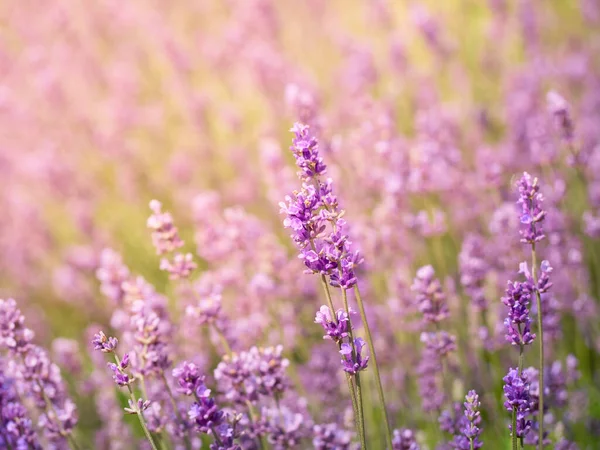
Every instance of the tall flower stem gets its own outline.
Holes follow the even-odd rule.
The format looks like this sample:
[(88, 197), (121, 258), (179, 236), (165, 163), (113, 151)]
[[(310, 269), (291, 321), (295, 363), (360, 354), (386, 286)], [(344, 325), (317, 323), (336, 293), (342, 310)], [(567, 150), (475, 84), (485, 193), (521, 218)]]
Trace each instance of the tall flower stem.
[[(153, 450), (159, 450), (152, 436), (149, 431), (144, 417), (142, 412), (140, 408), (136, 408), (136, 413), (138, 417), (141, 426), (145, 435), (151, 446)], [(128, 389), (130, 398), (132, 402), (132, 406), (137, 405), (137, 400), (131, 387), (128, 383), (126, 388)], [(120, 360), (116, 353), (114, 353), (115, 361), (118, 367), (120, 364)]]
[[(361, 445), (363, 449), (366, 449), (366, 435), (364, 417), (364, 409), (362, 397), (362, 391), (359, 372), (355, 373), (356, 393), (356, 399), (358, 416), (357, 420), (358, 420), (361, 432), (359, 433), (361, 441)], [(342, 288), (342, 293), (344, 308), (349, 320), (350, 318), (350, 312), (346, 290)], [(353, 353), (353, 358), (356, 358), (356, 352), (354, 342), (353, 328), (350, 319), (349, 335)]]
[[(364, 427), (364, 423), (361, 412), (362, 410), (362, 403), (359, 405), (357, 394), (358, 385), (355, 386), (355, 381), (359, 381), (358, 377), (354, 382), (350, 374), (346, 373), (346, 376), (351, 397), (356, 428), (360, 439), (362, 448), (366, 449), (366, 442)], [(330, 290), (325, 275), (321, 275), (320, 280), (334, 321), (337, 321)], [(341, 350), (341, 343), (338, 343), (338, 346)], [(352, 340), (351, 338), (352, 346), (353, 344)]]
[(386, 431), (386, 438), (387, 446), (390, 450), (393, 448), (392, 441), (392, 436), (390, 427), (388, 417), (384, 394), (377, 362), (376, 354), (364, 307), (361, 295), (357, 284), (354, 288), (356, 298), (364, 328), (365, 328), (366, 339), (368, 344), (370, 353), (373, 363), (373, 368), (380, 402), (382, 406)]
[(538, 315), (537, 313), (538, 336), (539, 342), (539, 402), (538, 421), (539, 425), (538, 434), (539, 441), (538, 446), (539, 450), (543, 448), (543, 432), (544, 410), (544, 342), (543, 335), (542, 312), (541, 296), (537, 286), (537, 259), (535, 242), (531, 245), (532, 255), (532, 276), (534, 283)]
[[(516, 419), (517, 411), (516, 407), (513, 407), (512, 416), (512, 449), (517, 450), (518, 446), (518, 439), (516, 431), (517, 429)], [(519, 346), (518, 372), (518, 375), (521, 376), (523, 368), (524, 354), (524, 345), (521, 343)], [(518, 327), (519, 329), (519, 334), (522, 335), (521, 327), (519, 323)], [(523, 448), (523, 441), (521, 438), (521, 448)]]

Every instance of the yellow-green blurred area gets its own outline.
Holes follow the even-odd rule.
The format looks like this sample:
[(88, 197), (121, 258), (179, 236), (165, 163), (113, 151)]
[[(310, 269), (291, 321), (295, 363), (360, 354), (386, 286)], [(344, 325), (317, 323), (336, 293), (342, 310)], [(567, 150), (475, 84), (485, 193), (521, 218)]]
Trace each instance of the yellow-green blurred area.
[[(537, 80), (540, 94), (554, 88), (572, 102), (576, 121), (578, 101), (589, 93), (562, 73), (569, 64), (580, 78), (599, 76), (600, 6), (596, 0), (360, 0), (4, 0), (0, 4), (0, 298), (15, 297), (41, 344), (60, 336), (76, 339), (86, 348), (85, 330), (92, 324), (108, 325), (111, 311), (99, 292), (94, 273), (100, 251), (107, 246), (121, 253), (127, 265), (168, 296), (175, 312), (175, 286), (161, 270), (146, 224), (149, 200), (158, 198), (171, 213), (189, 252), (194, 252), (193, 198), (201, 192), (217, 191), (225, 208), (239, 205), (262, 220), (293, 256), (295, 251), (271, 191), (278, 174), (272, 172), (262, 150), (269, 144), (281, 150), (288, 167), (293, 169), (289, 128), (304, 116), (319, 117), (323, 154), (350, 220), (358, 216), (376, 216), (382, 197), (375, 186), (364, 186), (372, 159), (381, 162), (374, 143), (353, 138), (371, 126), (381, 141), (396, 139), (407, 150), (407, 161), (419, 160), (419, 148), (413, 141), (419, 111), (437, 104), (450, 125), (439, 134), (450, 135), (464, 163), (465, 184), (478, 167), (477, 150), (489, 147), (495, 155), (504, 153), (515, 80), (528, 72)], [(397, 255), (398, 266), (408, 273), (425, 264), (433, 264), (440, 278), (456, 276), (463, 229), (449, 220), (445, 234), (414, 243), (419, 248), (407, 258)], [(579, 220), (589, 206), (585, 182), (569, 171), (566, 210)], [(433, 192), (407, 195), (403, 207), (432, 214), (439, 209), (448, 213), (443, 195)], [(593, 402), (600, 401), (594, 382), (594, 344), (576, 338), (572, 345), (578, 357), (589, 351), (583, 363)], [(399, 269), (391, 265), (368, 275), (375, 303), (382, 305), (390, 292), (386, 280)], [(584, 258), (591, 270), (590, 296), (597, 296), (598, 241), (583, 236)], [(485, 448), (508, 448), (508, 435), (497, 408), (489, 434), (499, 442), (487, 441)], [(480, 193), (497, 206), (509, 197), (514, 173), (502, 172), (504, 185)], [(77, 398), (85, 435), (97, 426), (96, 418), (86, 398)], [(430, 449), (438, 436), (436, 417), (428, 427), (420, 424)], [(502, 367), (493, 359), (498, 368), (490, 401), (500, 404)], [(302, 310), (307, 329), (301, 337), (320, 338), (309, 314)], [(398, 342), (419, 346), (418, 336), (398, 330)], [(551, 178), (562, 169), (541, 163), (539, 177)], [(305, 362), (310, 351), (297, 346), (291, 359)], [(378, 122), (380, 111), (391, 111), (392, 124)], [(590, 429), (577, 429), (582, 442), (593, 438)], [(489, 286), (491, 300), (498, 302), (503, 293)], [(517, 235), (507, 237), (507, 247), (519, 247)], [(410, 423), (410, 404), (398, 415)], [(564, 330), (573, 331), (578, 327), (570, 316)], [(200, 272), (209, 265), (199, 258)], [(381, 420), (373, 410), (371, 422)], [(586, 448), (600, 448), (592, 442)]]

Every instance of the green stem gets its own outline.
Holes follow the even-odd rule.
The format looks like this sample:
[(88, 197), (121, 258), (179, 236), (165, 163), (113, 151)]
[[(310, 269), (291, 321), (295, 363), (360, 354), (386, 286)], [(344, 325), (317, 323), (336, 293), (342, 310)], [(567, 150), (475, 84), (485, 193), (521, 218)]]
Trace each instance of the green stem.
[[(146, 422), (142, 412), (137, 406), (137, 400), (131, 387), (128, 383), (126, 388), (128, 389), (130, 398), (132, 402), (132, 406), (136, 408), (136, 413), (138, 417), (141, 426), (145, 435), (151, 446), (153, 450), (158, 450), (158, 448), (149, 430), (148, 430)], [(115, 363), (116, 361), (117, 366), (120, 366), (120, 361), (116, 353), (114, 353)]]
[(366, 440), (366, 436), (364, 422), (363, 402), (362, 397), (362, 392), (359, 373), (358, 372), (355, 374), (356, 386), (356, 395), (358, 406), (360, 431), (359, 435), (362, 449), (365, 450), (367, 449)]
[(517, 431), (516, 411), (516, 407), (513, 407), (512, 414), (512, 450), (518, 450)]
[(532, 245), (532, 276), (533, 278), (538, 312), (537, 317), (539, 348), (539, 400), (538, 421), (539, 425), (538, 434), (539, 441), (538, 446), (539, 450), (543, 448), (543, 432), (544, 410), (544, 341), (543, 336), (542, 313), (541, 296), (537, 287), (538, 282), (536, 273), (537, 269), (537, 262), (536, 247), (535, 242)]
[[(350, 374), (347, 374), (348, 385), (351, 396), (356, 428), (357, 432), (360, 437), (361, 443), (364, 439), (364, 424), (361, 419), (361, 415), (358, 400), (357, 400), (355, 387)], [(321, 275), (320, 280), (334, 321), (337, 325), (337, 316), (336, 316), (331, 294), (325, 275)], [(341, 349), (341, 342), (338, 342), (338, 348)]]
[(355, 285), (354, 289), (357, 301), (367, 340), (373, 365), (372, 364), (379, 397), (382, 407), (386, 431), (386, 441), (389, 449), (393, 448), (390, 428), (383, 389), (376, 357), (376, 354), (374, 346), (363, 303), (358, 286), (359, 285)]
[[(364, 406), (362, 396), (360, 378), (360, 373), (355, 373), (356, 393), (356, 403), (358, 416), (357, 418), (360, 429), (361, 430), (359, 434), (362, 448), (366, 450), (366, 433), (364, 417)], [(350, 318), (350, 311), (348, 301), (347, 293), (345, 289), (342, 289), (342, 295), (344, 308), (349, 320), (349, 332), (350, 342), (352, 347), (353, 357), (356, 361), (356, 348), (355, 350), (352, 322)]]
[[(164, 383), (173, 408), (179, 423), (183, 424), (185, 423), (181, 415), (174, 396), (166, 378), (164, 372), (161, 372), (162, 378)], [(184, 435), (184, 442), (186, 450), (191, 450), (191, 443), (187, 431), (186, 431)]]
[(231, 357), (233, 353), (232, 349), (230, 345), (222, 331), (215, 325), (213, 325), (213, 328), (217, 334), (227, 354)]

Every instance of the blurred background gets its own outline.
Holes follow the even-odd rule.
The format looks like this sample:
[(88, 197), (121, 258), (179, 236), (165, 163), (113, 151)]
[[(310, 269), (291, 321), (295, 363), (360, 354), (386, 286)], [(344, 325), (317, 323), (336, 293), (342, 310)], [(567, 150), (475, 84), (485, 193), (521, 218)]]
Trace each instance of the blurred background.
[[(507, 280), (517, 278), (518, 263), (530, 257), (519, 240), (514, 181), (525, 170), (540, 178), (550, 217), (541, 259), (551, 260), (556, 275), (548, 360), (564, 361), (568, 354), (578, 358), (580, 377), (571, 390), (575, 398), (553, 415), (552, 443), (568, 438), (583, 448), (598, 448), (600, 425), (598, 302), (600, 176), (600, 3), (596, 0), (563, 1), (519, 0), (369, 0), (180, 0), (0, 1), (0, 209), (0, 298), (15, 297), (39, 343), (56, 350), (69, 338), (82, 353), (79, 371), (62, 368), (80, 412), (79, 439), (90, 442), (102, 427), (94, 397), (80, 387), (94, 369), (87, 355), (90, 327), (110, 327), (114, 305), (103, 295), (96, 275), (107, 247), (120, 254), (132, 273), (141, 275), (167, 298), (174, 318), (183, 316), (185, 297), (160, 267), (146, 224), (149, 200), (158, 199), (172, 215), (188, 250), (196, 255), (199, 277), (208, 274), (225, 285), (223, 308), (236, 318), (236, 348), (245, 349), (254, 344), (282, 344), (291, 363), (290, 377), (321, 420), (318, 389), (303, 381), (332, 361), (339, 372), (335, 349), (323, 343), (313, 312), (323, 303), (317, 279), (307, 276), (283, 225), (278, 203), (301, 183), (295, 177), (289, 130), (295, 121), (307, 123), (320, 140), (322, 154), (348, 220), (352, 240), (366, 258), (362, 275), (395, 427), (413, 426), (426, 449), (441, 443), (436, 414), (421, 413), (417, 392), (419, 343), (411, 283), (419, 266), (432, 264), (449, 299), (451, 314), (447, 327), (458, 335), (452, 398), (460, 400), (469, 388), (481, 388), (488, 448), (508, 448), (507, 412), (502, 408), (502, 377), (517, 354), (504, 340), (502, 298)], [(463, 276), (475, 256), (484, 272), (479, 283), (488, 307), (474, 308)], [(561, 94), (574, 127), (574, 136), (561, 135), (556, 104), (546, 102), (549, 90)], [(383, 448), (375, 406), (370, 415), (373, 448)], [(215, 353), (203, 355), (207, 374), (214, 367)], [(196, 352), (205, 351), (200, 337)]]

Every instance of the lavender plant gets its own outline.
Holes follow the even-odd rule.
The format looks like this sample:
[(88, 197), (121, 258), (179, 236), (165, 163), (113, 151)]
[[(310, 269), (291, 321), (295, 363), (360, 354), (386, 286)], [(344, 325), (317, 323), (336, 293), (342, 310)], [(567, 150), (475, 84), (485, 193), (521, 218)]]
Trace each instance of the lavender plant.
[[(0, 315), (0, 448), (5, 449), (319, 450), (528, 448), (593, 449), (599, 440), (600, 272), (600, 54), (598, 1), (550, 2), (491, 0), (484, 2), (307, 1), (253, 0), (150, 2), (140, 0), (88, 2), (0, 2), (0, 171), (3, 180), (0, 201)], [(285, 133), (294, 122), (291, 150)]]

